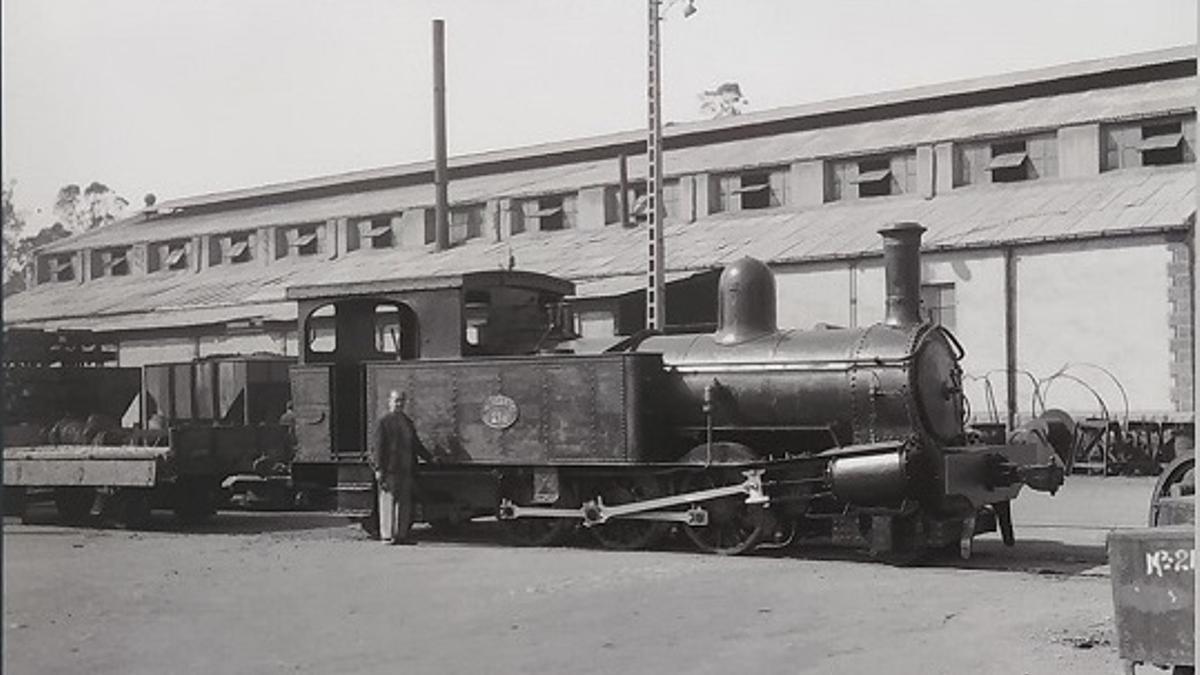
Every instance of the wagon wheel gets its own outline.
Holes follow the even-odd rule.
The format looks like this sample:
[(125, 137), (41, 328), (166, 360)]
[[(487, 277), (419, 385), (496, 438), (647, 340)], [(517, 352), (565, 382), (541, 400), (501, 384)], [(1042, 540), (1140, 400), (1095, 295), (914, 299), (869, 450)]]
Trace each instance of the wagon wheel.
[(1195, 478), (1194, 474), (1195, 462), (1194, 454), (1177, 459), (1168, 466), (1156, 483), (1152, 497), (1149, 515), (1149, 525), (1153, 527), (1158, 526), (1164, 505), (1171, 502), (1194, 499), (1195, 487)]
[(210, 486), (201, 480), (190, 480), (184, 479), (177, 483), (174, 491), (172, 508), (177, 520), (181, 525), (188, 526), (203, 524), (216, 513), (216, 501)]
[(133, 489), (124, 490), (122, 494), (121, 524), (125, 529), (134, 530), (144, 529), (150, 524), (152, 505), (150, 491), (146, 489)]
[[(708, 525), (700, 527), (688, 526), (683, 530), (700, 551), (721, 555), (737, 555), (750, 552), (764, 539), (773, 528), (772, 516), (760, 505), (749, 505), (745, 503), (745, 495), (740, 494), (704, 502), (700, 505), (708, 511)], [(689, 492), (724, 486), (739, 482), (743, 477), (735, 469), (720, 470), (708, 470), (691, 475), (684, 481), (685, 491)]]
[[(663, 521), (652, 521), (628, 519), (612, 519), (601, 525), (591, 527), (590, 531), (594, 539), (607, 549), (620, 550), (637, 550), (651, 546), (663, 537), (670, 529), (670, 523)], [(598, 495), (606, 506), (614, 506), (663, 496), (665, 491), (660, 483), (655, 477), (647, 475), (614, 477), (602, 482)]]
[(61, 487), (54, 490), (54, 500), (59, 516), (64, 522), (73, 523), (79, 523), (86, 520), (90, 513), (96, 497), (95, 489), (88, 487)]
[[(511, 545), (530, 547), (554, 546), (563, 543), (574, 530), (579, 522), (577, 518), (519, 518), (500, 521), (504, 539)], [(577, 508), (579, 504), (574, 490), (564, 481), (560, 487), (559, 499), (551, 506), (557, 508)], [(512, 499), (519, 504), (529, 504), (532, 497), (526, 496), (520, 499)]]

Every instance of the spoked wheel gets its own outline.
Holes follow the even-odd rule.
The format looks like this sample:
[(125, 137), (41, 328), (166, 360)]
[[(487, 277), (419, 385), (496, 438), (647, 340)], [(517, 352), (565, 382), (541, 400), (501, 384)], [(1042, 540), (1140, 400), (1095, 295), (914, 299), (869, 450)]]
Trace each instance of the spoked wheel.
[[(563, 543), (575, 529), (579, 522), (578, 518), (519, 518), (511, 520), (501, 520), (500, 523), (504, 538), (511, 545), (530, 547), (554, 546)], [(557, 508), (575, 508), (579, 506), (574, 490), (564, 483), (560, 488), (559, 500), (550, 506)], [(528, 499), (514, 500), (519, 504), (529, 504)]]
[[(670, 529), (669, 522), (617, 518), (609, 520), (603, 524), (589, 528), (591, 534), (596, 541), (606, 548), (616, 550), (637, 550), (651, 546), (663, 537)], [(606, 506), (613, 506), (660, 497), (664, 495), (665, 491), (659, 481), (651, 475), (614, 477), (605, 481), (599, 486), (598, 495)]]
[(1191, 455), (1178, 458), (1167, 467), (1156, 482), (1150, 506), (1149, 525), (1153, 527), (1161, 525), (1189, 522), (1187, 515), (1188, 511), (1194, 512), (1195, 476), (1195, 456)]
[(504, 537), (508, 543), (517, 546), (536, 547), (553, 546), (563, 543), (573, 530), (576, 525), (576, 521), (572, 519), (528, 518), (502, 521)]
[(186, 526), (200, 525), (208, 521), (217, 511), (216, 499), (210, 486), (201, 480), (182, 480), (176, 485), (172, 507), (175, 517), (180, 524)]
[[(708, 513), (708, 525), (701, 527), (688, 526), (684, 528), (687, 535), (700, 551), (721, 555), (737, 555), (751, 552), (773, 529), (772, 515), (760, 505), (749, 505), (745, 503), (745, 495), (740, 494), (704, 502), (700, 504)], [(691, 475), (685, 481), (685, 490), (689, 492), (724, 486), (739, 482), (743, 477), (735, 470), (709, 470)]]
[(55, 489), (54, 501), (60, 517), (66, 523), (79, 523), (85, 521), (89, 516), (96, 497), (95, 489), (88, 487), (63, 487)]
[(124, 490), (121, 496), (121, 524), (125, 529), (134, 530), (144, 529), (150, 524), (152, 508), (151, 496), (149, 490), (137, 489)]

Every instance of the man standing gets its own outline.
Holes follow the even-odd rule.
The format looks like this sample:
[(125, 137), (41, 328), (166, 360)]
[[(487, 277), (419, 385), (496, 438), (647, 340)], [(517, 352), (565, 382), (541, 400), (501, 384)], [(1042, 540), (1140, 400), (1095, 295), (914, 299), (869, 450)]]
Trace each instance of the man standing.
[(404, 393), (392, 390), (388, 399), (388, 413), (379, 419), (376, 429), (372, 463), (378, 487), (379, 532), (381, 540), (389, 544), (408, 544), (413, 542), (409, 538), (413, 512), (413, 486), (415, 455), (431, 462), (432, 456), (422, 444), (410, 419), (403, 411), (405, 400)]

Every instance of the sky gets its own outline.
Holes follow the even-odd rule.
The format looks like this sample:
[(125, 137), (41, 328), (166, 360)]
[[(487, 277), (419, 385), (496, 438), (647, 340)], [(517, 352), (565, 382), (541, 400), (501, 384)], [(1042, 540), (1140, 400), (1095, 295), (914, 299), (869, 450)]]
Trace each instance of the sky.
[[(15, 202), (32, 232), (53, 222), (51, 208), (59, 186), (101, 181), (138, 207), (147, 192), (168, 199), (432, 158), (432, 18), (446, 20), (448, 147), (452, 155), (645, 128), (647, 13), (645, 0), (3, 0), (2, 179), (15, 184)], [(698, 13), (684, 19), (685, 0), (667, 8), (662, 28), (664, 119), (679, 122), (703, 119), (698, 94), (728, 80), (739, 83), (751, 111), (1196, 43), (1197, 0), (695, 0)]]

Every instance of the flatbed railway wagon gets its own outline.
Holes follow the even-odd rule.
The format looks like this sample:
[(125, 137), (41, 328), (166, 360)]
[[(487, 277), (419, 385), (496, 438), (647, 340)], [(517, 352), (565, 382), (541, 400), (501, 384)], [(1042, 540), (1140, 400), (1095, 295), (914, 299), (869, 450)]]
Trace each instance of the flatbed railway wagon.
[[(278, 423), (287, 403), (287, 359), (275, 356), (210, 358), (189, 362), (117, 368), (115, 350), (90, 331), (53, 332), (10, 330), (5, 333), (5, 404), (4, 491), (6, 514), (23, 516), (33, 503), (53, 500), (61, 520), (80, 524), (100, 516), (133, 528), (146, 526), (154, 508), (172, 509), (180, 523), (191, 524), (210, 518), (221, 502), (220, 482), (228, 475), (254, 470), (264, 457), (284, 459), (289, 451), (289, 431)], [(123, 417), (132, 424), (121, 427)]]
[[(648, 547), (674, 527), (683, 530), (701, 551), (734, 554), (799, 538), (863, 545), (882, 558), (909, 559), (946, 547), (968, 556), (974, 535), (999, 529), (1007, 545), (1014, 541), (1010, 504), (1024, 486), (1052, 492), (1061, 487), (1075, 434), (1071, 419), (1061, 413), (1032, 421), (997, 444), (968, 443), (959, 363), (964, 349), (948, 330), (919, 318), (920, 226), (909, 224), (883, 230), (888, 317), (873, 326), (802, 331), (777, 328), (774, 277), (764, 264), (747, 258), (726, 268), (720, 282), (716, 333), (668, 336), (645, 333), (617, 340), (602, 354), (574, 354), (557, 304), (570, 289), (532, 273), (494, 272), (418, 282), (374, 282), (293, 288), (304, 344), (292, 377), (299, 449), (293, 475), (320, 479), (331, 500), (342, 509), (366, 516), (370, 509), (371, 477), (366, 461), (374, 428), (392, 391), (403, 391), (418, 434), (437, 457), (418, 471), (419, 500), (425, 520), (436, 523), (479, 517), (497, 517), (514, 542), (551, 544), (582, 527), (608, 549)], [(387, 343), (380, 316), (398, 315), (399, 338)]]

